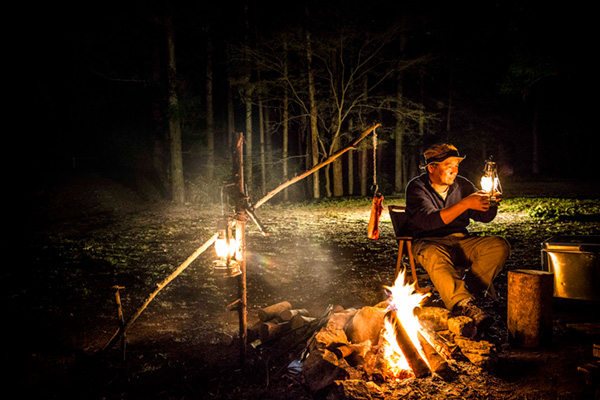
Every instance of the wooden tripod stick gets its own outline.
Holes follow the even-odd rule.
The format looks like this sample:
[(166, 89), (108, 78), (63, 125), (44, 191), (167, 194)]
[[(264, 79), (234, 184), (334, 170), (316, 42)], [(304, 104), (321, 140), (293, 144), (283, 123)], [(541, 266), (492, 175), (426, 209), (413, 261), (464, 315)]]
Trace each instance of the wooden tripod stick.
[(382, 124), (378, 123), (373, 125), (366, 130), (347, 147), (337, 152), (326, 159), (305, 172), (287, 181), (268, 193), (254, 204), (252, 208), (256, 209), (284, 189), (301, 180), (309, 176), (321, 168), (331, 163), (348, 151), (355, 148), (358, 144), (362, 140), (378, 127)]

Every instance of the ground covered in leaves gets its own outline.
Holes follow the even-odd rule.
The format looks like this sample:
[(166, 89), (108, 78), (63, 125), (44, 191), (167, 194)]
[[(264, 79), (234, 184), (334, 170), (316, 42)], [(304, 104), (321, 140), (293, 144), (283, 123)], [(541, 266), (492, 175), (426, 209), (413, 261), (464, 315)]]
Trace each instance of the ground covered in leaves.
[[(238, 313), (226, 308), (237, 299), (236, 280), (218, 278), (211, 274), (212, 248), (203, 254), (156, 296), (127, 332), (125, 361), (119, 345), (100, 351), (118, 329), (113, 286), (122, 285), (121, 298), (126, 321), (140, 306), (150, 293), (214, 233), (221, 210), (220, 204), (175, 206), (161, 202), (151, 202), (124, 185), (100, 177), (86, 178), (43, 186), (35, 194), (27, 227), (25, 261), (3, 268), (4, 294), (8, 308), (5, 325), (11, 385), (19, 388), (20, 397), (98, 399), (312, 399), (301, 376), (288, 369), (289, 363), (298, 358), (305, 344), (283, 340), (248, 348), (243, 366), (237, 341)], [(450, 383), (435, 378), (411, 379), (386, 385), (380, 399), (579, 399), (594, 398), (577, 366), (592, 360), (592, 343), (598, 343), (598, 337), (574, 328), (573, 323), (598, 321), (596, 304), (555, 299), (553, 344), (543, 349), (513, 349), (506, 342), (507, 271), (513, 269), (541, 269), (540, 242), (558, 234), (600, 234), (596, 186), (579, 184), (554, 193), (561, 185), (553, 184), (539, 187), (524, 186), (513, 191), (531, 196), (525, 203), (505, 201), (495, 222), (474, 229), (506, 237), (514, 250), (496, 284), (500, 301), (481, 303), (496, 319), (488, 339), (497, 344), (499, 359), (493, 370), (482, 371), (463, 361), (454, 364), (459, 376)], [(321, 316), (330, 304), (347, 308), (373, 305), (386, 298), (383, 286), (392, 284), (397, 249), (387, 210), (381, 218), (381, 239), (372, 241), (366, 237), (370, 199), (297, 204), (267, 203), (255, 212), (270, 234), (265, 238), (250, 221), (247, 227), (247, 273), (248, 325), (256, 323), (258, 309), (285, 300), (297, 308), (305, 308), (314, 316)], [(566, 216), (550, 215), (561, 199), (573, 197), (578, 211)], [(403, 199), (388, 197), (383, 205), (403, 204)]]

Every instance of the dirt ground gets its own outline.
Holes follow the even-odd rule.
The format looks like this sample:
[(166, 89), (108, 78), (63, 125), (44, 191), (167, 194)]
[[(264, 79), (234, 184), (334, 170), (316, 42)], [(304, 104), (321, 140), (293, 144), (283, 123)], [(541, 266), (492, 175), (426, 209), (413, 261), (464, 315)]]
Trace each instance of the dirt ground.
[[(300, 374), (292, 374), (287, 365), (298, 358), (305, 345), (284, 340), (248, 348), (244, 365), (240, 361), (240, 348), (236, 339), (239, 327), (237, 312), (226, 309), (237, 297), (237, 281), (211, 275), (212, 249), (202, 254), (154, 299), (126, 333), (126, 359), (122, 361), (119, 343), (106, 351), (100, 351), (117, 330), (113, 285), (124, 286), (121, 295), (125, 318), (129, 318), (155, 288), (214, 233), (221, 210), (219, 206), (173, 205), (145, 200), (129, 188), (109, 180), (97, 177), (41, 188), (35, 195), (27, 228), (26, 262), (6, 267), (3, 272), (8, 312), (4, 329), (8, 334), (9, 383), (24, 397), (52, 399), (312, 399)], [(366, 235), (370, 208), (368, 198), (363, 205), (324, 202), (319, 205), (266, 204), (255, 212), (270, 234), (263, 237), (250, 221), (247, 227), (247, 272), (248, 326), (255, 324), (259, 308), (287, 300), (296, 308), (306, 308), (312, 316), (320, 317), (330, 304), (347, 308), (373, 305), (386, 298), (383, 286), (392, 284), (397, 249), (387, 211), (382, 215), (380, 240), (369, 240)], [(496, 320), (486, 339), (496, 343), (499, 358), (493, 370), (481, 371), (460, 360), (455, 365), (459, 376), (450, 383), (434, 378), (414, 379), (388, 386), (380, 399), (593, 399), (594, 391), (577, 367), (592, 360), (592, 343), (598, 343), (597, 332), (584, 332), (575, 323), (598, 323), (597, 303), (554, 299), (552, 344), (542, 349), (516, 349), (507, 344), (506, 323), (507, 271), (515, 268), (541, 269), (540, 243), (555, 234), (600, 234), (598, 219), (587, 222), (537, 222), (522, 213), (500, 212), (498, 218), (487, 228), (506, 237), (514, 250), (495, 286), (501, 298), (496, 302), (484, 300), (480, 303)], [(385, 198), (384, 206), (403, 203), (400, 198)]]

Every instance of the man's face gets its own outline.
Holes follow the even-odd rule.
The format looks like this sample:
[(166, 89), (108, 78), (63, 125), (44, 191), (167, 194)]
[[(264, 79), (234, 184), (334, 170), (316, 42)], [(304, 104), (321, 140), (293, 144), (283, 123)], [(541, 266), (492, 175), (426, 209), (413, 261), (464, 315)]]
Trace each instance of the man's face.
[(440, 185), (452, 185), (456, 177), (461, 159), (455, 157), (451, 157), (441, 162), (434, 164), (428, 166), (429, 176), (433, 184)]

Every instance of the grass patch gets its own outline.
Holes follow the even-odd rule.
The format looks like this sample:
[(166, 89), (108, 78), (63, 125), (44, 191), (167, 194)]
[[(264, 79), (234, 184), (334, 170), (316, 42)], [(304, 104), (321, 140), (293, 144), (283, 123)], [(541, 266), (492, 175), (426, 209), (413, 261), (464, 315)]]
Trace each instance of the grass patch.
[(594, 200), (588, 199), (584, 200), (578, 199), (552, 198), (514, 198), (505, 200), (502, 203), (503, 211), (508, 212), (526, 212), (532, 219), (549, 221), (562, 220), (579, 220), (592, 222), (600, 219), (600, 200)]
[[(501, 207), (502, 212), (525, 213), (530, 217), (536, 220), (550, 221), (563, 220), (580, 220), (589, 222), (600, 221), (600, 200), (588, 199), (554, 198), (535, 198), (524, 197), (518, 198), (503, 199)], [(329, 198), (293, 203), (283, 202), (272, 204), (265, 204), (264, 207), (274, 210), (299, 210), (310, 211), (329, 210), (342, 212), (349, 209), (363, 208), (370, 211), (372, 197), (351, 197)], [(384, 197), (383, 205), (385, 214), (388, 205), (405, 205), (405, 199), (400, 197)]]

